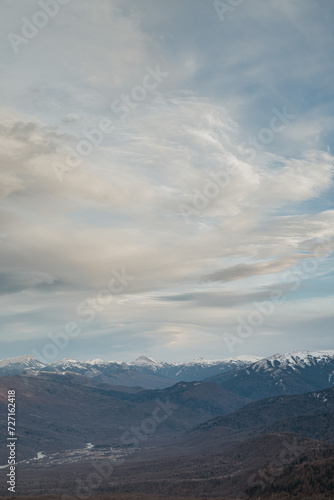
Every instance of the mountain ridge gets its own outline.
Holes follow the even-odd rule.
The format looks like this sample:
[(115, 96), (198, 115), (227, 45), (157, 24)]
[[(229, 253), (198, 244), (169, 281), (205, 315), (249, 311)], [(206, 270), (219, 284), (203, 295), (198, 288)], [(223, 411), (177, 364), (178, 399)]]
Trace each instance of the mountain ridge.
[(15, 375), (27, 372), (41, 372), (46, 371), (51, 372), (64, 373), (68, 371), (94, 378), (101, 382), (128, 386), (139, 385), (147, 389), (163, 388), (173, 385), (179, 381), (189, 382), (203, 379), (216, 374), (238, 367), (247, 366), (251, 363), (262, 358), (251, 356), (243, 356), (217, 360), (205, 360), (201, 358), (186, 363), (169, 363), (142, 356), (131, 362), (119, 361), (106, 361), (99, 359), (83, 361), (67, 358), (51, 363), (43, 363), (30, 355), (0, 360), (0, 376)]
[(298, 394), (325, 389), (334, 385), (334, 350), (323, 351), (325, 350), (318, 351), (295, 351), (283, 355), (277, 354), (260, 360), (248, 366), (233, 369), (228, 372), (215, 375), (204, 379), (207, 382), (212, 382), (245, 397), (255, 400), (282, 394)]
[(0, 360), (0, 376), (17, 375), (27, 373), (35, 374), (41, 372), (54, 372), (62, 374), (69, 372), (88, 377), (99, 382), (130, 387), (140, 386), (146, 389), (160, 389), (169, 387), (180, 381), (186, 382), (203, 381), (214, 383), (251, 400), (260, 399), (280, 394), (294, 394), (319, 390), (334, 384), (334, 350), (323, 350), (313, 351), (299, 350), (284, 354), (277, 354), (264, 358), (254, 356), (242, 355), (219, 360), (207, 360), (200, 358), (186, 362), (169, 363), (142, 356), (131, 362), (119, 361), (106, 361), (99, 359), (81, 361), (69, 358), (46, 364), (29, 355), (7, 359)]

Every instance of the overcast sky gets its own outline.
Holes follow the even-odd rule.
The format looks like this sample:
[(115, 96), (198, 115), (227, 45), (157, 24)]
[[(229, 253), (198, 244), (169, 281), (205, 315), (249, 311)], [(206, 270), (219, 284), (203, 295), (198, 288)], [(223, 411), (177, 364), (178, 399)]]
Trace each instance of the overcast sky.
[[(217, 2), (210, 0), (27, 0), (3, 0), (0, 7), (1, 57), (1, 188), (0, 257), (1, 275), (1, 358), (48, 351), (52, 361), (66, 357), (81, 359), (132, 360), (142, 354), (168, 361), (181, 361), (201, 357), (212, 359), (248, 354), (263, 356), (300, 349), (329, 349), (333, 348), (334, 220), (333, 194), (334, 66), (334, 5), (332, 0), (253, 0)], [(64, 330), (76, 332), (66, 340)]]

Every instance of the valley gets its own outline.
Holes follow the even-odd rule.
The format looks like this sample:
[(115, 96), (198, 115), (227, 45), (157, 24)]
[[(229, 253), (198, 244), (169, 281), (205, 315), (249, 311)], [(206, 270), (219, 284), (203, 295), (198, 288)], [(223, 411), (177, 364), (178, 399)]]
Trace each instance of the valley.
[[(18, 403), (18, 494), (29, 493), (36, 497), (43, 495), (85, 495), (92, 498), (105, 495), (161, 495), (170, 497), (264, 498), (275, 487), (285, 489), (283, 478), (293, 470), (296, 477), (311, 469), (316, 471), (318, 493), (332, 487), (319, 471), (322, 463), (325, 471), (330, 470), (334, 448), (334, 394), (333, 379), (330, 375), (334, 360), (332, 353), (295, 354), (261, 360), (246, 366), (231, 367), (222, 374), (218, 363), (216, 375), (196, 381), (181, 381), (164, 388), (146, 389), (137, 385), (113, 385), (86, 374), (78, 374), (68, 360), (63, 371), (28, 369), (19, 374), (2, 376), (0, 380), (0, 424), (5, 425), (7, 389), (15, 389)], [(6, 452), (4, 435), (1, 439), (1, 481), (5, 478)], [(146, 371), (152, 373), (154, 368), (146, 366)], [(284, 382), (277, 385), (277, 377)], [(196, 366), (194, 377), (199, 373)], [(264, 391), (268, 396), (261, 397)]]

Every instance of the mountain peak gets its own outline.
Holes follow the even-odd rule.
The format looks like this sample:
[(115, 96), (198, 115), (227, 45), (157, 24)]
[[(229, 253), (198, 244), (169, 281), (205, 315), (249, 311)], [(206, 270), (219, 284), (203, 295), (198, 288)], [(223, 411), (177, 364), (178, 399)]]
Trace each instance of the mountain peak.
[[(95, 359), (89, 360), (85, 363), (93, 365), (97, 364), (95, 365), (102, 364), (107, 364), (108, 362), (108, 361), (105, 361), (99, 358), (93, 358)], [(111, 364), (112, 362), (113, 361), (109, 361)]]
[(4, 359), (0, 360), (0, 367), (4, 367), (11, 364), (20, 363), (25, 363), (30, 361), (35, 358), (34, 357), (32, 354), (27, 354), (29, 355), (25, 355), (17, 357)]
[(293, 366), (297, 366), (301, 367), (306, 365), (310, 365), (314, 364), (315, 360), (326, 360), (334, 358), (334, 351), (332, 350), (306, 351), (308, 350), (298, 350), (283, 354), (276, 354), (258, 361), (258, 362), (254, 364), (254, 368), (267, 367), (274, 367), (279, 365), (280, 367)]
[(139, 357), (138, 357), (133, 364), (139, 365), (137, 364), (144, 365), (159, 365), (161, 364), (157, 361), (153, 359), (143, 355)]

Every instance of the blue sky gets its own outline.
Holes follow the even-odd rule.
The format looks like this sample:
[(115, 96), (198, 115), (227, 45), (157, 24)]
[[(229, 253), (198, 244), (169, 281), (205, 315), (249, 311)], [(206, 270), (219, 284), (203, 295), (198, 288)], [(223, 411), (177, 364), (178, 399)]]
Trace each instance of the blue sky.
[[(264, 356), (299, 349), (333, 349), (333, 238), (334, 234), (333, 179), (334, 79), (333, 46), (334, 6), (330, 0), (281, 0), (228, 2), (217, 14), (219, 3), (207, 0), (99, 0), (3, 1), (1, 5), (1, 151), (0, 290), (1, 296), (0, 337), (2, 358), (35, 352), (36, 356), (62, 336), (69, 322), (74, 322), (81, 332), (53, 350), (51, 361), (65, 357), (131, 360), (142, 354), (168, 361), (189, 360), (200, 356), (212, 359), (248, 354)], [(116, 271), (132, 277), (115, 292), (108, 287)]]

